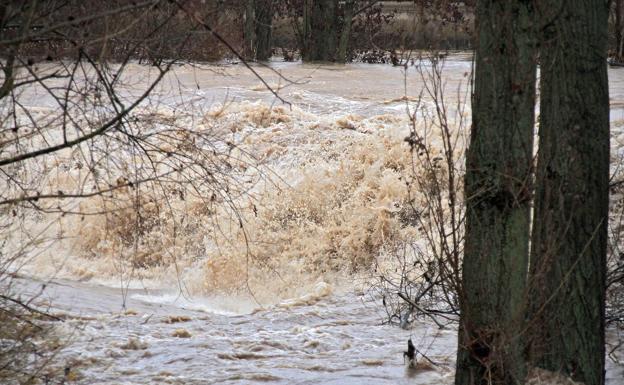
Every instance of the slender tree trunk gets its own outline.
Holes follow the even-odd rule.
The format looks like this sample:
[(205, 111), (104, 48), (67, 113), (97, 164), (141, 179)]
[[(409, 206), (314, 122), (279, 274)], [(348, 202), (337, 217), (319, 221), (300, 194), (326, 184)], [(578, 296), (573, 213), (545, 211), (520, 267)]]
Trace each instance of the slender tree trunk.
[(609, 153), (609, 104), (606, 59), (608, 36), (607, 24), (608, 14), (607, 2), (603, 0), (542, 0), (540, 4), (542, 25), (541, 48), (541, 97), (539, 143), (531, 263), (531, 345), (529, 350), (532, 363), (547, 370), (560, 371), (587, 385), (604, 385), (604, 313), (608, 209)]
[(255, 31), (256, 43), (255, 48), (256, 56), (256, 60), (262, 61), (266, 61), (271, 58), (272, 30), (272, 21), (274, 12), (273, 5), (273, 0), (255, 0), (255, 12), (256, 20)]
[[(15, 56), (13, 52), (15, 52), (10, 48), (3, 53), (2, 57), (5, 61), (4, 63), (0, 63), (0, 69), (2, 69), (4, 79), (0, 85), (0, 100), (9, 94), (13, 88), (14, 84), (14, 73), (13, 75)], [(2, 33), (4, 29), (5, 25), (6, 10), (7, 6), (6, 4), (0, 4), (0, 38), (4, 37)]]
[(303, 0), (303, 24), (300, 44), (302, 57), (304, 61), (308, 61), (308, 53), (310, 50), (310, 39), (309, 37), (311, 33), (311, 22), (312, 4), (313, 0)]
[(246, 59), (251, 60), (255, 60), (256, 30), (256, 16), (255, 12), (256, 6), (256, 0), (247, 0), (245, 10), (244, 35), (244, 42), (243, 55)]
[(347, 0), (344, 6), (344, 18), (340, 38), (338, 49), (336, 56), (336, 61), (342, 63), (346, 63), (347, 59), (348, 45), (351, 34), (351, 30), (354, 14), (355, 0)]
[(430, 40), (427, 34), (427, 26), (426, 5), (424, 1), (420, 1), (418, 5), (418, 10), (419, 30), (421, 45), (420, 43), (422, 49), (427, 49), (429, 46)]
[(478, 0), (476, 10), (476, 56), (473, 101), (473, 123), (466, 163), (465, 192), (467, 199), (467, 218), (460, 302), (461, 310), (456, 379), (456, 385), (523, 383), (525, 372), (520, 332), (525, 312), (525, 287), (529, 247), (531, 184), (536, 73), (535, 48), (531, 2), (520, 0)]
[(624, 0), (615, 0), (615, 26), (616, 48), (616, 60), (621, 61), (623, 60), (623, 52), (624, 46), (623, 35), (622, 33), (624, 28), (623, 24), (624, 12)]

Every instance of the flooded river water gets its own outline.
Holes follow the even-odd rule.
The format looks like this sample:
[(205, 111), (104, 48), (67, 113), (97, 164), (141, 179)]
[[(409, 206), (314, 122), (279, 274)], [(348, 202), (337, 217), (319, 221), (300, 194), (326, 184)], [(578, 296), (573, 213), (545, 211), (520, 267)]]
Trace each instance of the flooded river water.
[[(241, 65), (175, 67), (146, 105), (164, 118), (218, 132), (238, 144), (255, 166), (241, 167), (241, 175), (252, 180), (247, 190), (253, 199), (240, 198), (237, 204), (247, 232), (244, 241), (237, 229), (216, 231), (214, 217), (223, 224), (232, 218), (217, 210), (204, 222), (201, 201), (187, 198), (173, 205), (184, 218), (180, 223), (197, 222), (174, 241), (166, 241), (166, 228), (148, 230), (144, 235), (149, 241), (128, 248), (109, 234), (124, 234), (121, 222), (94, 217), (68, 218), (55, 222), (55, 231), (74, 234), (31, 256), (16, 284), (23, 293), (38, 293), (42, 284), (46, 287), (37, 302), (65, 320), (56, 327), (66, 345), (58, 360), (75, 374), (71, 384), (452, 384), (457, 334), (453, 325), (441, 330), (428, 320), (415, 319), (406, 329), (384, 324), (387, 318), (378, 298), (366, 291), (373, 266), (387, 263), (379, 260), (387, 245), (417, 236), (417, 230), (401, 225), (397, 214), (405, 203), (404, 168), (409, 151), (403, 140), (409, 132), (407, 113), (424, 89), (422, 76), (413, 66), (409, 70), (385, 65), (308, 65), (276, 62), (270, 66), (291, 83), (266, 68), (254, 67), (291, 107), (282, 103)], [(457, 118), (469, 116), (469, 108), (462, 112), (456, 103), (466, 95), (472, 63), (468, 55), (451, 56), (443, 66), (444, 87), (450, 114)], [(614, 159), (620, 156), (624, 138), (624, 69), (610, 70)], [(402, 356), (408, 338), (437, 365), (407, 370)], [(141, 89), (150, 68), (138, 66), (132, 68), (128, 95)], [(608, 358), (607, 385), (624, 384), (623, 368)], [(43, 112), (54, 104), (31, 89), (22, 96)], [(433, 109), (433, 101), (425, 93), (421, 107)], [(35, 233), (44, 225), (32, 220), (28, 231)], [(100, 204), (94, 200), (74, 203), (82, 208)], [(140, 253), (142, 259), (155, 262), (128, 263)], [(262, 263), (249, 266), (249, 252)], [(81, 172), (67, 167), (66, 178)], [(174, 258), (160, 250), (171, 247)]]

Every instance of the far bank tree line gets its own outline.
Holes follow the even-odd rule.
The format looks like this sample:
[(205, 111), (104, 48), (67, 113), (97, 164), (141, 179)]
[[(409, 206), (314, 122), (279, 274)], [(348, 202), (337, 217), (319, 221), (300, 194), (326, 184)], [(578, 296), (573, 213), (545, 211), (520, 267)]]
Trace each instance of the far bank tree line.
[[(114, 17), (88, 18), (88, 22), (72, 24), (66, 34), (46, 37), (22, 46), (22, 54), (36, 60), (72, 57), (81, 49), (103, 59), (121, 61), (130, 57), (145, 63), (158, 64), (164, 60), (215, 61), (231, 55), (231, 51), (195, 20), (190, 22), (187, 15), (178, 9), (181, 5), (226, 40), (248, 60), (266, 61), (273, 55), (280, 54), (287, 60), (345, 62), (362, 59), (363, 51), (389, 52), (416, 49), (473, 49), (474, 39), (475, 0), (462, 1), (442, 0), (400, 0), (396, 1), (358, 0), (183, 0), (157, 3), (142, 14), (137, 13), (130, 0), (114, 0), (103, 2), (92, 0), (68, 0), (72, 14), (53, 12), (56, 2), (50, 0), (39, 2), (61, 21), (76, 20), (113, 8), (128, 7), (128, 11)], [(610, 56), (621, 58), (624, 45), (624, 0), (610, 0)], [(18, 18), (5, 23), (2, 33), (6, 36), (18, 33), (23, 21)], [(35, 22), (31, 28), (43, 27)], [(146, 37), (145, 30), (154, 31)]]
[[(143, 26), (139, 25), (125, 34), (119, 34), (98, 48), (99, 52), (108, 50), (121, 52), (123, 56), (131, 55), (144, 61), (157, 63), (167, 59), (175, 59), (209, 61), (221, 59), (230, 54), (229, 49), (195, 23), (189, 23), (185, 14), (176, 10), (181, 4), (211, 26), (248, 60), (267, 61), (279, 50), (285, 60), (321, 61), (343, 63), (363, 58), (357, 54), (365, 51), (390, 52), (417, 49), (474, 49), (475, 38), (476, 0), (398, 0), (392, 1), (366, 0), (179, 0), (150, 9), (150, 27), (158, 27), (156, 33), (146, 38), (142, 32)], [(605, 0), (608, 8), (609, 56), (624, 61), (624, 0)], [(88, 0), (80, 2), (85, 10), (109, 6)], [(96, 22), (86, 27), (89, 34), (92, 27), (96, 33), (106, 27)], [(127, 20), (122, 16), (115, 20), (123, 26), (136, 17), (129, 14)], [(131, 0), (111, 0), (118, 7)], [(145, 43), (135, 47), (136, 40), (141, 40)], [(116, 57), (115, 52), (110, 52), (111, 59)]]
[[(390, 1), (368, 0), (241, 0), (246, 2), (244, 17), (244, 51), (249, 59), (264, 61), (270, 59), (274, 45), (271, 33), (275, 27), (274, 20), (289, 20), (296, 40), (296, 45), (304, 61), (318, 61), (347, 62), (353, 59), (353, 51), (358, 48), (391, 50), (398, 49), (472, 49), (474, 42), (474, 26), (476, 7), (476, 0), (459, 1), (449, 0), (406, 0)], [(624, 0), (607, 0), (609, 35), (609, 56), (624, 61)], [(362, 31), (370, 33), (354, 38), (353, 28), (354, 24)], [(407, 18), (408, 30), (397, 20)], [(383, 34), (384, 29), (395, 32)], [(367, 40), (363, 45), (361, 39)]]
[(383, 11), (378, 1), (368, 1), (346, 0), (341, 2), (333, 0), (287, 0), (283, 1), (267, 0), (248, 0), (245, 15), (244, 53), (246, 57), (254, 60), (267, 61), (272, 55), (272, 40), (273, 18), (277, 15), (285, 16), (290, 19), (295, 38), (303, 60), (308, 61), (325, 61), (346, 62), (348, 58), (348, 47), (354, 19), (365, 12), (374, 12), (379, 13), (374, 23), (379, 24), (387, 22), (390, 16), (383, 18)]
[[(447, 34), (454, 34), (454, 48), (469, 48), (470, 17), (473, 1), (459, 2), (444, 0), (440, 1), (420, 0), (387, 1), (368, 0), (246, 0), (244, 23), (244, 54), (252, 60), (265, 61), (271, 57), (274, 44), (271, 33), (276, 27), (276, 20), (288, 20), (298, 50), (303, 61), (347, 62), (352, 60), (357, 49), (372, 50), (384, 50), (451, 47)], [(457, 41), (460, 35), (465, 37), (461, 47)]]
[[(471, 48), (471, 2), (454, 2), (447, 0), (387, 1), (365, 0), (182, 0), (163, 2), (145, 2), (153, 5), (139, 13), (131, 0), (112, 0), (105, 2), (93, 0), (68, 0), (67, 5), (55, 11), (55, 0), (39, 1), (39, 6), (49, 9), (54, 25), (68, 24), (63, 34), (43, 36), (20, 47), (22, 55), (31, 57), (34, 61), (74, 56), (81, 50), (99, 58), (119, 62), (129, 58), (156, 65), (170, 59), (194, 61), (214, 61), (233, 56), (229, 48), (234, 48), (248, 60), (264, 61), (276, 54), (283, 54), (285, 60), (324, 61), (346, 62), (354, 59), (356, 52), (369, 51), (389, 52), (395, 50), (426, 48)], [(25, 23), (26, 12), (18, 12), (3, 25), (3, 36), (17, 36), (22, 25), (29, 24), (33, 30), (43, 27), (42, 20)], [(112, 17), (90, 18), (92, 14), (105, 14), (105, 9), (129, 9)], [(223, 45), (222, 40), (228, 41), (230, 47)], [(77, 24), (71, 20), (87, 20)], [(216, 38), (212, 32), (218, 34), (222, 39)], [(19, 1), (10, 7), (19, 6)]]

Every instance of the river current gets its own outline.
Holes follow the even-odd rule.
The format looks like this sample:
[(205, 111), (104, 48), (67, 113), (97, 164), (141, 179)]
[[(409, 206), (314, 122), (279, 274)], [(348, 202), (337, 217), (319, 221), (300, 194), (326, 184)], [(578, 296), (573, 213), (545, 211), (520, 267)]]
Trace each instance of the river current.
[[(436, 106), (425, 88), (421, 70), (383, 65), (310, 65), (275, 62), (269, 68), (254, 67), (283, 100), (279, 100), (243, 65), (181, 65), (165, 78), (148, 102), (140, 107), (160, 120), (210, 131), (239, 145), (232, 168), (246, 181), (235, 201), (246, 232), (242, 234), (230, 209), (216, 209), (207, 215), (201, 198), (190, 195), (169, 205), (176, 214), (161, 214), (158, 196), (145, 203), (143, 215), (158, 218), (157, 224), (142, 232), (146, 240), (129, 246), (122, 236), (132, 230), (122, 217), (74, 216), (55, 220), (28, 219), (21, 231), (32, 233), (52, 232), (67, 236), (44, 244), (21, 266), (16, 284), (20, 292), (38, 294), (37, 303), (64, 320), (55, 327), (65, 347), (58, 356), (59, 367), (69, 367), (75, 384), (452, 384), (458, 330), (453, 325), (441, 329), (427, 319), (415, 319), (405, 328), (389, 325), (379, 297), (369, 291), (374, 266), (389, 268), (386, 245), (401, 243), (419, 234), (399, 221), (406, 194), (404, 181), (410, 151), (403, 139), (409, 134), (409, 113), (423, 94), (420, 107), (431, 112)], [(456, 121), (470, 117), (466, 103), (472, 62), (469, 55), (457, 54), (446, 59), (441, 72), (450, 117)], [(613, 159), (619, 160), (624, 139), (624, 69), (611, 69), (610, 77)], [(68, 156), (59, 162), (53, 183), (70, 185), (82, 175)], [(425, 363), (415, 369), (406, 367), (402, 356), (409, 339), (436, 364)], [(130, 65), (128, 97), (145, 86), (146, 79), (154, 76), (149, 67)], [(42, 116), (55, 105), (40, 90), (30, 89), (21, 96)], [(608, 357), (607, 384), (624, 384), (623, 367)], [(180, 224), (193, 223), (171, 238), (167, 220)], [(87, 210), (103, 204), (94, 199), (69, 204)], [(430, 61), (420, 63), (425, 74), (431, 69)], [(458, 144), (458, 165), (464, 147)], [(465, 132), (456, 135), (458, 141), (466, 140)], [(609, 330), (611, 341), (618, 331)]]

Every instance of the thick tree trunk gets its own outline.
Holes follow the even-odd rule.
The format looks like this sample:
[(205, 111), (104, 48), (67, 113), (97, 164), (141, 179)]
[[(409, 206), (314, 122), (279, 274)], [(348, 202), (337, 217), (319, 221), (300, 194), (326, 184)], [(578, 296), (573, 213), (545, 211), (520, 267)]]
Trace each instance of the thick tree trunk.
[(531, 183), (536, 72), (535, 49), (531, 2), (519, 0), (498, 1), (492, 0), (478, 0), (476, 9), (477, 25), (473, 104), (473, 123), (466, 163), (465, 192), (467, 199), (467, 218), (462, 279), (463, 283), (460, 295), (461, 316), (458, 349), (456, 385), (523, 383), (525, 369), (523, 363), (520, 333), (525, 312), (525, 287), (529, 247)]
[(351, 34), (351, 30), (353, 18), (354, 14), (355, 0), (347, 0), (344, 6), (342, 30), (341, 29), (340, 39), (336, 56), (336, 61), (342, 63), (346, 63), (347, 59), (348, 45)]
[(551, 371), (560, 371), (587, 385), (604, 385), (604, 318), (608, 201), (609, 157), (609, 105), (606, 60), (608, 33), (607, 28), (608, 8), (605, 0), (544, 0), (540, 4), (543, 29), (541, 39), (541, 101), (538, 162), (537, 170), (531, 265), (530, 359), (532, 364)]
[(304, 3), (304, 39), (305, 39), (302, 56), (304, 61), (334, 61), (335, 59), (339, 27), (337, 21), (337, 14), (336, 9), (338, 5), (335, 0), (306, 0)]
[(273, 0), (255, 0), (256, 2), (255, 12), (256, 20), (255, 32), (256, 42), (255, 48), (256, 56), (256, 60), (262, 61), (266, 61), (271, 58), (272, 30), (272, 21), (274, 12), (273, 5)]

